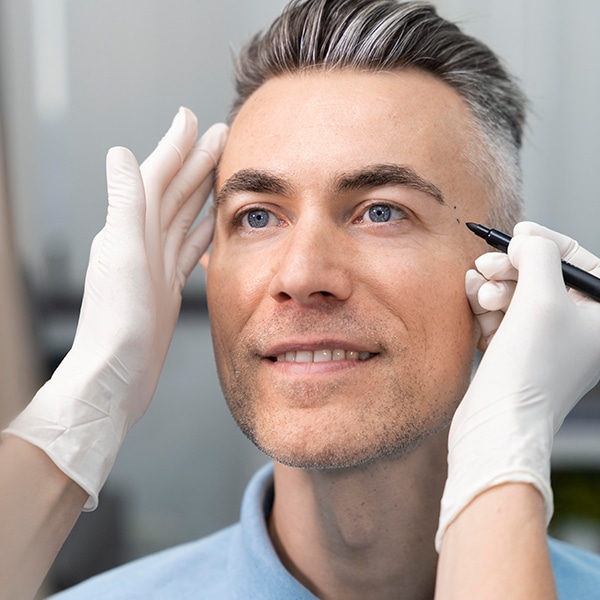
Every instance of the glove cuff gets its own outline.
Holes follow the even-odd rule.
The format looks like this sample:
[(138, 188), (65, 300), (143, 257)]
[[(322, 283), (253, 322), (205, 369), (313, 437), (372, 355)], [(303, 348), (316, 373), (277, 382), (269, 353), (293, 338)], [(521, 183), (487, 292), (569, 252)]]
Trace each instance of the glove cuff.
[(89, 494), (89, 498), (84, 507), (85, 512), (93, 510), (98, 506), (98, 495), (113, 465), (126, 432), (124, 419), (115, 418), (116, 414), (107, 414), (79, 398), (56, 393), (51, 379), (39, 391), (28, 406), (2, 433), (3, 438), (10, 435), (19, 437), (43, 450), (56, 465), (62, 471)]

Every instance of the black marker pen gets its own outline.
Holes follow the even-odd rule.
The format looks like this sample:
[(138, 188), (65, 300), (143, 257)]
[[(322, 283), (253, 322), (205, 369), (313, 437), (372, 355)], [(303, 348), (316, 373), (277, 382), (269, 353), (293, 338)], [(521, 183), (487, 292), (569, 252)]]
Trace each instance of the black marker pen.
[[(562, 267), (563, 278), (566, 285), (592, 298), (597, 301), (600, 301), (600, 279), (589, 273), (565, 261), (561, 261)], [(512, 237), (498, 230), (489, 228), (479, 224), (468, 222), (467, 227), (474, 233), (485, 240), (488, 244), (495, 248), (506, 253)]]

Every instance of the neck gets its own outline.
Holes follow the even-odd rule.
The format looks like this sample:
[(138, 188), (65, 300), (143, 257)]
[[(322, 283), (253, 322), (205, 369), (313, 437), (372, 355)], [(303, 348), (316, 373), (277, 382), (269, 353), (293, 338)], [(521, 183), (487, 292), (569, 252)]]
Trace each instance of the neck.
[(310, 590), (323, 600), (370, 598), (381, 600), (401, 597), (412, 600), (433, 598), (437, 557), (434, 547), (434, 537), (437, 526), (440, 500), (446, 475), (446, 453), (447, 431), (429, 439), (408, 453), (361, 467), (335, 470), (302, 470), (275, 463), (275, 498), (269, 528), (276, 550), (287, 569)]

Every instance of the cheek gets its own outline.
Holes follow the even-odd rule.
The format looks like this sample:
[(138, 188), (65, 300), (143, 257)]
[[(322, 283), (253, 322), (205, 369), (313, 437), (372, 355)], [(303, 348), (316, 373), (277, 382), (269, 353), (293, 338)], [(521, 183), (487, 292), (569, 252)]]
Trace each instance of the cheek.
[(245, 279), (241, 277), (238, 269), (223, 270), (217, 267), (210, 267), (207, 277), (207, 286), (206, 290), (209, 313), (212, 327), (222, 335), (229, 336), (239, 329), (239, 324), (245, 320), (245, 312), (251, 303), (250, 297), (245, 285)]
[(470, 364), (475, 346), (475, 337), (474, 319), (468, 303), (464, 286), (464, 275), (468, 267), (465, 261), (458, 257), (454, 261), (422, 251), (411, 256), (399, 254), (394, 264), (380, 264), (367, 287), (379, 290), (379, 301), (404, 324), (414, 349), (419, 348), (423, 363), (438, 371), (444, 371), (444, 365), (451, 369), (463, 363)]
[[(216, 238), (211, 255), (207, 276), (206, 293), (213, 337), (228, 345), (235, 340), (264, 297), (272, 275), (265, 261), (233, 249), (231, 244), (221, 244)], [(221, 251), (225, 245), (227, 252)]]
[(426, 371), (430, 373), (433, 384), (448, 389), (460, 390), (468, 385), (476, 346), (476, 336), (473, 316), (469, 306), (464, 287), (462, 269), (450, 277), (440, 277), (429, 286), (428, 295), (423, 301), (428, 317), (425, 322), (425, 330), (423, 334), (426, 344), (425, 351)]

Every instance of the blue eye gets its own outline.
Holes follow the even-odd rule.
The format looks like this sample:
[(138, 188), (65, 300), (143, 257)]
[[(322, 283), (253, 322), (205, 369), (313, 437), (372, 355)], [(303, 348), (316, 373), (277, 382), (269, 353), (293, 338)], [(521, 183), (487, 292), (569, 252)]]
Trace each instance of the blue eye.
[(386, 204), (373, 204), (364, 212), (362, 218), (364, 222), (377, 223), (386, 223), (390, 221), (402, 219), (406, 217), (406, 213), (401, 208)]
[(372, 222), (386, 222), (390, 220), (391, 214), (391, 210), (389, 206), (381, 205), (377, 205), (369, 208), (368, 212), (369, 218)]
[(271, 215), (269, 211), (262, 209), (254, 209), (246, 213), (243, 220), (248, 227), (255, 228), (263, 228), (267, 226), (269, 222)]

